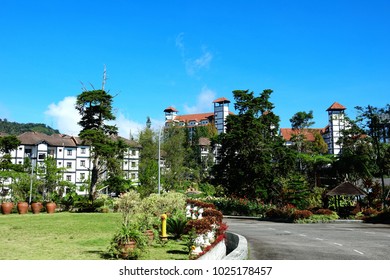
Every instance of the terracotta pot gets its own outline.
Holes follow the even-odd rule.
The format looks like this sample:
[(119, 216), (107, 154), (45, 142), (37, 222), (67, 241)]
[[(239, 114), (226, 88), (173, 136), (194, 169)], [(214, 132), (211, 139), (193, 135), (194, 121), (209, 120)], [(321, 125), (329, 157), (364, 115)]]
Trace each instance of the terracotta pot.
[(146, 230), (144, 234), (145, 234), (146, 237), (147, 235), (149, 245), (153, 242), (154, 238), (154, 234), (153, 230)]
[(17, 209), (19, 214), (24, 214), (28, 213), (28, 203), (26, 202), (18, 202), (17, 205)]
[(121, 253), (121, 258), (126, 259), (129, 255), (129, 253), (133, 251), (136, 247), (136, 243), (135, 241), (131, 241), (128, 243), (120, 244), (119, 246)]
[(52, 202), (50, 202), (46, 204), (46, 207), (47, 213), (51, 214), (55, 213), (56, 207), (56, 203)]
[(1, 205), (2, 213), (5, 214), (11, 214), (12, 212), (12, 211), (14, 204), (11, 202), (3, 202)]
[(39, 214), (43, 206), (41, 202), (35, 202), (31, 204), (31, 207), (33, 214)]

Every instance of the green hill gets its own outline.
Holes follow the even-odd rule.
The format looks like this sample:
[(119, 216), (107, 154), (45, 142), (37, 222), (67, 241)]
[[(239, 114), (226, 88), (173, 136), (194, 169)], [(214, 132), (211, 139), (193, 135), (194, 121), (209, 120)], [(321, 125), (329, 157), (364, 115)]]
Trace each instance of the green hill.
[(21, 134), (25, 132), (31, 132), (31, 131), (43, 133), (50, 135), (53, 134), (60, 133), (59, 130), (51, 128), (51, 127), (41, 123), (24, 123), (10, 122), (6, 119), (2, 120), (1, 118), (0, 120), (0, 132), (6, 133), (12, 135), (17, 135)]

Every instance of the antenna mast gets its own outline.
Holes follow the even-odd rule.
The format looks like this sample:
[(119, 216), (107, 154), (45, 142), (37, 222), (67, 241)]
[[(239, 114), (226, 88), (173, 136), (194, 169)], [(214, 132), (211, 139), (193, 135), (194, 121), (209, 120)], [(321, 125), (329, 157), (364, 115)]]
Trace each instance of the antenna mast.
[(103, 77), (102, 86), (102, 90), (104, 91), (105, 86), (107, 77), (106, 76), (106, 65), (104, 65)]

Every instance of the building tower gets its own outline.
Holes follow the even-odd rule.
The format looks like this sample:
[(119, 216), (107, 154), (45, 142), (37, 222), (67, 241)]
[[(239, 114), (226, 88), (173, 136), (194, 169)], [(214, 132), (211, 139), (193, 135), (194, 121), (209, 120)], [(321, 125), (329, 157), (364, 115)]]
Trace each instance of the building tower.
[(165, 116), (165, 122), (168, 123), (166, 122), (171, 122), (176, 118), (178, 111), (179, 110), (177, 110), (173, 107), (169, 107), (164, 110)]
[(215, 126), (218, 132), (218, 134), (225, 132), (226, 132), (226, 123), (225, 125), (226, 118), (229, 114), (229, 105), (230, 101), (223, 97), (217, 99), (213, 101), (214, 105), (214, 116)]
[(324, 139), (328, 146), (328, 153), (331, 154), (338, 155), (341, 150), (341, 145), (337, 143), (341, 135), (342, 130), (345, 128), (345, 116), (344, 112), (347, 108), (336, 102), (334, 102), (327, 110), (328, 114), (328, 118), (329, 122)]

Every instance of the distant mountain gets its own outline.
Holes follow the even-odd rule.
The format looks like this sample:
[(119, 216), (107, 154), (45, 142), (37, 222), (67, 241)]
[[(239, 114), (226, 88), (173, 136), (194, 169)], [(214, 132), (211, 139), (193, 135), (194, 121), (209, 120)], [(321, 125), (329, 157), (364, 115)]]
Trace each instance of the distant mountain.
[(10, 122), (6, 119), (0, 119), (0, 132), (6, 133), (12, 135), (17, 135), (21, 134), (25, 132), (37, 132), (44, 133), (49, 135), (56, 134), (60, 133), (59, 130), (51, 128), (51, 127), (41, 123), (24, 123)]

